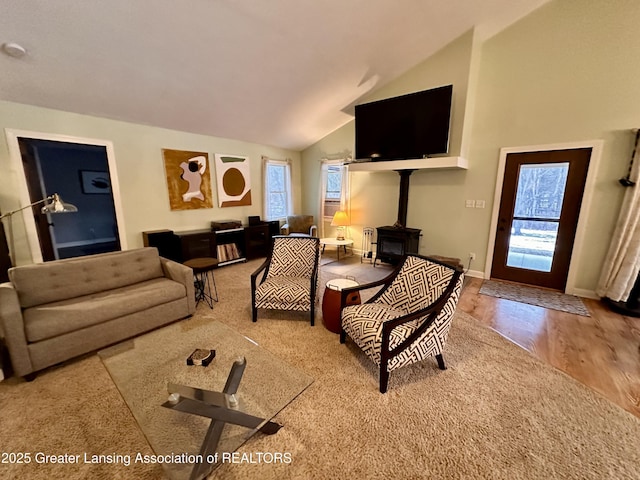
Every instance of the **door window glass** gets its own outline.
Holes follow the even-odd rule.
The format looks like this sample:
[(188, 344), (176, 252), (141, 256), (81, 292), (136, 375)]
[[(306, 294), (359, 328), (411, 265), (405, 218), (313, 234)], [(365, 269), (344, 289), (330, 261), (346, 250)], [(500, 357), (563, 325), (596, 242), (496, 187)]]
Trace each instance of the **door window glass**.
[(563, 202), (569, 166), (568, 162), (552, 164), (530, 164), (522, 165), (519, 171), (516, 198), (507, 259), (507, 266), (546, 272), (551, 271), (556, 244), (559, 223)]

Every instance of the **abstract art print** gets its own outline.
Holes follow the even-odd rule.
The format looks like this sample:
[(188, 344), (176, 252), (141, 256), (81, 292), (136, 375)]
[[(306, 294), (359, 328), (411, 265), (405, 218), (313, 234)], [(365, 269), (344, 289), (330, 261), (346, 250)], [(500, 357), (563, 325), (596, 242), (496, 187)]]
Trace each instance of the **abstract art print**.
[(80, 175), (82, 191), (85, 194), (107, 194), (111, 193), (111, 184), (109, 174), (108, 172), (100, 171), (96, 171), (80, 170)]
[(213, 208), (213, 201), (210, 176), (209, 153), (177, 150), (163, 149), (163, 153), (171, 210), (183, 210), (209, 208)]
[(249, 157), (231, 155), (215, 154), (218, 199), (220, 207), (243, 206), (251, 205), (250, 163)]

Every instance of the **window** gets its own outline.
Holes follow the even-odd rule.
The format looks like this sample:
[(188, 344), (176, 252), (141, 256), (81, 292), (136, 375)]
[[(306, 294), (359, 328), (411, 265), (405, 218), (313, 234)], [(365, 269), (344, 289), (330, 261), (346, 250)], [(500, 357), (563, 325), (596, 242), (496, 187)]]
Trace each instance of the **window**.
[(334, 160), (324, 159), (321, 166), (321, 183), (318, 208), (322, 221), (319, 222), (319, 234), (323, 237), (325, 236), (324, 231), (325, 224), (328, 225), (337, 211), (343, 211), (350, 215), (349, 183), (348, 168), (345, 163), (345, 159)]
[(275, 220), (282, 219), (290, 215), (291, 207), (291, 186), (290, 161), (275, 160), (263, 157), (264, 193), (264, 215), (267, 220)]
[(324, 216), (332, 218), (336, 211), (340, 210), (342, 195), (342, 188), (343, 170), (341, 165), (329, 165), (327, 169), (327, 178), (324, 205)]

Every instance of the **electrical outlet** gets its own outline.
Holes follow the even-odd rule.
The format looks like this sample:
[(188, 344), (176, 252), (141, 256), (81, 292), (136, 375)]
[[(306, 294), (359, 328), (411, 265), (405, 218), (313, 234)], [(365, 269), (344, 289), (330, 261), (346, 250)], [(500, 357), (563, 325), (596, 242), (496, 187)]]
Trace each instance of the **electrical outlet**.
[(477, 255), (473, 252), (470, 252), (469, 255), (469, 259), (471, 260), (475, 260), (476, 256)]

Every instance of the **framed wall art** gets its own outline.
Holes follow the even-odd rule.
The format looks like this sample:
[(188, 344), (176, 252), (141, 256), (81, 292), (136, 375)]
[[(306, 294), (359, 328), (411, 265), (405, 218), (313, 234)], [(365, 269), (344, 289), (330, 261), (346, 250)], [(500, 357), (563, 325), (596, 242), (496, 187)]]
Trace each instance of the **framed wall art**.
[(215, 154), (218, 201), (220, 207), (243, 206), (251, 205), (250, 161), (248, 157), (233, 155)]
[(79, 170), (82, 193), (87, 194), (107, 194), (111, 193), (111, 185), (109, 173), (104, 171), (99, 171)]
[(166, 149), (162, 149), (171, 210), (184, 210), (208, 208), (213, 208), (213, 202), (210, 175), (209, 153)]

